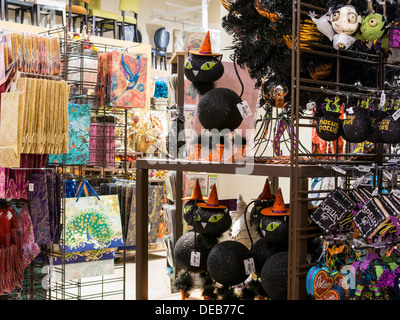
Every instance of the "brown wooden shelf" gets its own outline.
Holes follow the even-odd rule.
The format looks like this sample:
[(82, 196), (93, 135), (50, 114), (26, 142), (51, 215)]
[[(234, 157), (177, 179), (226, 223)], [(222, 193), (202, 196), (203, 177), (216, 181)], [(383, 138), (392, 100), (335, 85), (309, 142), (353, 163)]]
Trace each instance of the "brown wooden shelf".
[[(136, 169), (153, 169), (179, 171), (216, 173), (225, 174), (237, 174), (261, 176), (282, 177), (291, 177), (292, 170), (295, 170), (295, 167), (289, 164), (267, 164), (250, 162), (241, 164), (242, 163), (225, 163), (202, 161), (193, 162), (181, 159), (175, 160), (153, 159), (142, 158), (136, 160)], [(297, 176), (302, 178), (325, 177), (329, 177), (333, 175), (334, 171), (330, 166), (323, 166), (312, 164), (297, 165)], [(353, 171), (348, 171), (346, 172), (350, 173)]]
[[(148, 245), (148, 183), (151, 181), (148, 176), (149, 170), (156, 169), (170, 171), (176, 171), (176, 178), (175, 183), (176, 195), (175, 232), (174, 236), (175, 242), (182, 234), (182, 207), (183, 187), (183, 172), (201, 172), (225, 174), (246, 175), (273, 177), (283, 177), (294, 178), (299, 192), (308, 190), (308, 178), (317, 177), (328, 177), (341, 174), (333, 170), (332, 166), (322, 166), (314, 164), (305, 165), (250, 163), (225, 163), (201, 161), (193, 162), (186, 160), (180, 160), (152, 159), (142, 158), (136, 160), (136, 213), (143, 213), (137, 215), (136, 228), (136, 299), (141, 300), (148, 300), (148, 252), (146, 249)], [(297, 216), (297, 212), (307, 212), (307, 203), (291, 199), (292, 208), (291, 219), (293, 219)], [(346, 170), (346, 175), (354, 175), (354, 170)]]

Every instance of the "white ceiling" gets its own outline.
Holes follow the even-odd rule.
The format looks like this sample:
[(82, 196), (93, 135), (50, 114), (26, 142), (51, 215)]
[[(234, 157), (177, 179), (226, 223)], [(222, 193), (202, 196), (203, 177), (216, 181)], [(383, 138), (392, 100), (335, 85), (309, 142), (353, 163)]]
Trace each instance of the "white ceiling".
[(152, 8), (152, 13), (149, 18), (154, 21), (155, 20), (172, 22), (176, 23), (180, 23), (189, 26), (200, 26), (204, 23), (203, 19), (208, 17), (207, 7), (209, 0), (187, 0), (183, 1), (175, 0), (166, 0), (164, 8)]

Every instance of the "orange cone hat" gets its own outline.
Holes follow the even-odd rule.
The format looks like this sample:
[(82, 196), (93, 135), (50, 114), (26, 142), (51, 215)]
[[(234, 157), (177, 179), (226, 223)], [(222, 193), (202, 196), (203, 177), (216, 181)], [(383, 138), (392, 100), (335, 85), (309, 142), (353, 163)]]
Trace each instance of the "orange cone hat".
[(212, 56), (217, 56), (221, 55), (217, 53), (212, 53), (211, 43), (210, 36), (210, 32), (208, 31), (199, 50), (197, 51), (193, 50), (189, 50), (189, 53), (197, 55)]
[(276, 198), (272, 207), (268, 207), (261, 210), (261, 214), (269, 216), (280, 216), (289, 215), (290, 213), (283, 200), (282, 191), (281, 193), (281, 188), (279, 188)]
[(227, 206), (220, 205), (219, 202), (217, 192), (216, 185), (214, 184), (212, 189), (210, 193), (206, 203), (197, 203), (197, 206), (202, 208), (217, 209), (225, 209), (226, 207)]
[(274, 198), (274, 197), (271, 192), (269, 181), (268, 177), (265, 182), (264, 187), (262, 192), (257, 199), (252, 199), (255, 200), (273, 200)]
[(196, 182), (192, 192), (192, 195), (189, 197), (182, 198), (182, 200), (204, 200), (202, 195), (200, 186), (199, 181), (200, 180), (196, 179)]

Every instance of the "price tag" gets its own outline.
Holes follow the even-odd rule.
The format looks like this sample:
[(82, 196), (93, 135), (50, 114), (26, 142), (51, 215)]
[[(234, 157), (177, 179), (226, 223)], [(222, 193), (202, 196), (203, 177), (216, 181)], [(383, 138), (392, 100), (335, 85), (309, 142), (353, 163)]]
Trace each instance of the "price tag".
[(392, 114), (392, 118), (396, 121), (400, 118), (400, 109), (397, 110), (397, 111)]
[(385, 105), (386, 101), (386, 96), (384, 91), (382, 89), (382, 93), (380, 99), (380, 106), (383, 107)]
[(360, 184), (364, 182), (365, 176), (363, 176), (356, 179), (356, 180), (352, 185), (352, 186), (354, 189), (358, 187)]
[(400, 198), (400, 190), (396, 189), (392, 189), (391, 194), (392, 194), (397, 197)]
[(378, 187), (376, 187), (373, 192), (372, 195), (373, 196), (377, 196), (378, 194)]
[(346, 112), (349, 114), (354, 114), (353, 107), (350, 107), (346, 109)]
[(398, 163), (399, 159), (393, 158), (391, 159), (390, 160), (389, 158), (388, 163)]
[(11, 212), (9, 210), (7, 213), (7, 216), (6, 216), (8, 220), (11, 220), (13, 216)]
[(249, 258), (249, 259), (244, 260), (244, 263), (246, 275), (249, 275), (255, 272), (255, 265), (254, 260), (253, 258)]
[(34, 190), (34, 183), (29, 183), (28, 186), (28, 190), (29, 192), (33, 192)]
[(346, 171), (336, 166), (333, 166), (332, 169), (337, 172), (342, 174), (346, 174)]
[(190, 261), (190, 265), (195, 267), (199, 267), (200, 265), (200, 252), (192, 251), (191, 254)]
[(237, 107), (243, 118), (249, 117), (252, 113), (250, 108), (247, 102), (248, 101), (242, 101), (242, 102), (237, 104)]
[(360, 165), (358, 168), (359, 171), (362, 172), (370, 172), (371, 168), (372, 167), (368, 166)]

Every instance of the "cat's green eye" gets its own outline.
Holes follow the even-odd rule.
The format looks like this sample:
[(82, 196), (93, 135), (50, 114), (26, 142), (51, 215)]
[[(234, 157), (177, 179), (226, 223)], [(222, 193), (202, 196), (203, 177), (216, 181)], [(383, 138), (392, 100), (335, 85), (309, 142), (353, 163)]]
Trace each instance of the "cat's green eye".
[(273, 222), (269, 224), (268, 225), (266, 229), (268, 230), (266, 231), (274, 231), (280, 224), (281, 223)]
[(200, 215), (198, 214), (196, 214), (195, 217), (195, 219), (193, 220), (197, 221), (201, 221)]
[(185, 61), (185, 63), (184, 67), (187, 69), (192, 69), (192, 65), (191, 65), (190, 61)]
[(214, 214), (214, 215), (210, 217), (209, 222), (214, 223), (218, 222), (221, 218), (222, 220), (223, 215), (219, 214)]
[(201, 66), (201, 70), (203, 70), (207, 71), (213, 68), (216, 64), (217, 63), (211, 62), (207, 62), (205, 63)]
[(184, 209), (184, 213), (186, 213), (192, 208), (189, 206), (185, 206)]

